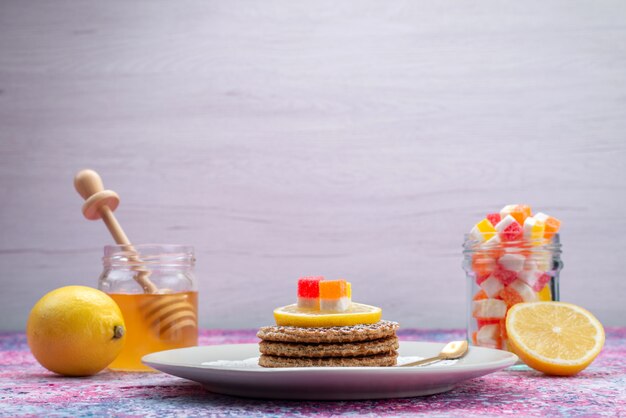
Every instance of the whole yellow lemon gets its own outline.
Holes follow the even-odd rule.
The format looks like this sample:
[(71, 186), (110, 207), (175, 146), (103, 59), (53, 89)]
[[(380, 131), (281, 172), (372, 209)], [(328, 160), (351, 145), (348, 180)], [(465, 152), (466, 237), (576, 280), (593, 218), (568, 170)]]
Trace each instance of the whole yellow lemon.
[(66, 286), (49, 292), (38, 301), (31, 310), (27, 325), (27, 340), (32, 353), (39, 363), (47, 369), (58, 374), (69, 376), (87, 376), (97, 373), (109, 365), (119, 354), (125, 341), (125, 326), (122, 314), (118, 306), (112, 298), (100, 290), (83, 286)]

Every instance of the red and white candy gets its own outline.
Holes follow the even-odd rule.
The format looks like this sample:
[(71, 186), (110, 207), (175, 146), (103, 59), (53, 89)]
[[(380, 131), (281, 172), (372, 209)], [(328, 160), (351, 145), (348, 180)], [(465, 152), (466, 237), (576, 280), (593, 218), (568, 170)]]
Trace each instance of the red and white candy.
[(320, 310), (319, 282), (325, 279), (321, 276), (316, 276), (314, 277), (303, 277), (298, 280), (297, 295), (297, 306), (300, 308), (307, 309)]

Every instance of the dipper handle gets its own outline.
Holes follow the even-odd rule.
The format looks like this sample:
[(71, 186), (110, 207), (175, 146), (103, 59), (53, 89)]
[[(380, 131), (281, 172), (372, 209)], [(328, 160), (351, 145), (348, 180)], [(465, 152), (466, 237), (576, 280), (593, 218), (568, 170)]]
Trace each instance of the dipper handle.
[(74, 180), (74, 184), (75, 188), (80, 195), (86, 200), (93, 195), (104, 190), (103, 183), (101, 178), (98, 173), (93, 170), (89, 169), (85, 169), (78, 172), (75, 176)]
[[(118, 207), (120, 199), (118, 195), (113, 191), (104, 189), (102, 180), (98, 173), (93, 170), (86, 169), (80, 171), (75, 175), (74, 182), (75, 189), (85, 200), (82, 209), (83, 213), (86, 218), (91, 220), (102, 219), (113, 238), (118, 245), (124, 245), (130, 253), (129, 260), (140, 264), (141, 261), (136, 250), (132, 245), (124, 231), (112, 212)], [(159, 290), (149, 278), (149, 272), (142, 266), (137, 266), (133, 269), (138, 273), (133, 277), (141, 285), (145, 293), (157, 293)]]

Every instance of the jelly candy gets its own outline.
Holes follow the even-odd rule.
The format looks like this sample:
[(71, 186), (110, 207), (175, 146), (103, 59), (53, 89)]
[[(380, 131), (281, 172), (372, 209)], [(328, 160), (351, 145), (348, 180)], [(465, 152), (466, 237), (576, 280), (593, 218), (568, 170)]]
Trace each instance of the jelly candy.
[(498, 266), (494, 272), (493, 275), (499, 280), (506, 286), (515, 281), (517, 277), (517, 274), (518, 273), (503, 269), (501, 266)]
[(542, 272), (538, 270), (525, 270), (518, 274), (519, 279), (523, 281), (530, 287), (534, 289), (535, 285), (537, 284), (539, 279), (542, 274)]
[(480, 328), (486, 325), (495, 324), (500, 324), (503, 319), (478, 319), (476, 320), (478, 328)]
[(523, 302), (522, 298), (514, 289), (510, 289), (507, 287), (501, 291), (500, 296), (506, 305), (507, 309), (518, 303), (519, 303)]
[(526, 218), (531, 216), (532, 212), (530, 206), (526, 205), (521, 205), (515, 204), (517, 205), (506, 205), (500, 212), (501, 217), (504, 218), (507, 216), (511, 216), (521, 225), (523, 225)]
[(478, 253), (473, 256), (472, 261), (472, 269), (477, 277), (485, 276), (489, 276), (493, 272), (496, 267), (496, 260), (488, 255), (483, 253)]
[(537, 297), (534, 291), (525, 283), (521, 280), (518, 279), (509, 285), (508, 288), (513, 290), (519, 294), (523, 302), (533, 302), (537, 300)]
[(502, 283), (499, 279), (492, 275), (481, 283), (480, 282), (480, 286), (489, 298), (495, 298), (505, 286)]
[(526, 302), (532, 302), (537, 300), (537, 296), (533, 289), (524, 282), (519, 279), (513, 282), (508, 286), (500, 292), (500, 296), (508, 308), (512, 306), (517, 303)]
[(508, 253), (510, 254), (505, 254), (499, 258), (498, 263), (506, 270), (515, 272), (519, 272), (523, 270), (526, 258), (522, 255), (518, 254), (512, 254)]
[(500, 213), (491, 213), (486, 215), (486, 219), (495, 227), (501, 220), (501, 216)]
[(521, 226), (511, 215), (507, 215), (497, 224), (495, 228), (499, 234), (502, 241), (514, 241), (519, 240), (522, 236), (523, 231)]
[(533, 217), (528, 217), (525, 221), (523, 227), (523, 233), (524, 239), (530, 241), (535, 245), (542, 245), (544, 236), (545, 228), (545, 223)]
[(501, 243), (500, 235), (496, 234), (495, 235), (486, 241), (484, 242), (483, 246), (486, 247), (492, 247), (497, 248)]
[(502, 241), (515, 241), (519, 240), (522, 236), (522, 227), (517, 223), (513, 223), (502, 231), (501, 236)]
[(320, 302), (319, 283), (324, 279), (320, 275), (315, 277), (303, 277), (298, 280), (297, 301), (297, 305), (299, 308), (320, 310)]
[(471, 239), (479, 242), (483, 242), (489, 239), (495, 235), (496, 230), (489, 220), (483, 219), (478, 223), (474, 226), (470, 232), (470, 237)]
[(480, 285), (492, 275), (489, 272), (488, 274), (484, 274), (476, 276), (476, 284)]
[(319, 282), (320, 309), (323, 311), (344, 312), (350, 307), (350, 301), (348, 297), (348, 286), (346, 280), (325, 280)]
[(532, 287), (532, 288), (535, 292), (539, 292), (551, 281), (551, 277), (548, 273), (543, 273), (538, 279)]
[(487, 298), (489, 299), (482, 299), (473, 301), (473, 307), (472, 311), (475, 318), (484, 319), (500, 319), (505, 317), (507, 309), (507, 305), (504, 301), (497, 299)]
[(540, 212), (533, 216), (538, 220), (544, 223), (545, 227), (544, 238), (551, 239), (558, 231), (560, 227), (561, 222), (559, 220), (544, 213)]
[(476, 339), (477, 345), (492, 348), (499, 349), (502, 347), (501, 342), (501, 333), (499, 324), (489, 324), (485, 325), (479, 329), (476, 335)]
[(537, 296), (539, 301), (552, 301), (552, 295), (551, 291), (550, 286), (544, 286), (538, 293), (537, 291)]

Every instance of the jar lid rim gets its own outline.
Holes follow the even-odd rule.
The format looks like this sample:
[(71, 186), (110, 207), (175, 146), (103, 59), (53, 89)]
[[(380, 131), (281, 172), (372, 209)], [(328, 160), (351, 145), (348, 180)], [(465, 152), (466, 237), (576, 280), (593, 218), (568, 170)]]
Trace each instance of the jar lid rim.
[(532, 250), (543, 251), (547, 250), (560, 253), (562, 246), (559, 233), (555, 233), (553, 237), (546, 241), (542, 238), (535, 240), (522, 239), (513, 241), (501, 242), (490, 244), (485, 241), (472, 240), (470, 234), (465, 234), (463, 244), (464, 252), (470, 252), (487, 251), (502, 248), (507, 248), (513, 251), (516, 249)]
[(195, 248), (191, 245), (181, 244), (108, 244), (104, 246), (104, 253), (110, 253), (118, 251), (128, 251), (132, 247), (139, 252), (141, 252), (140, 250), (158, 249), (162, 252), (169, 253), (167, 252), (172, 252), (181, 253), (179, 252), (193, 253)]

